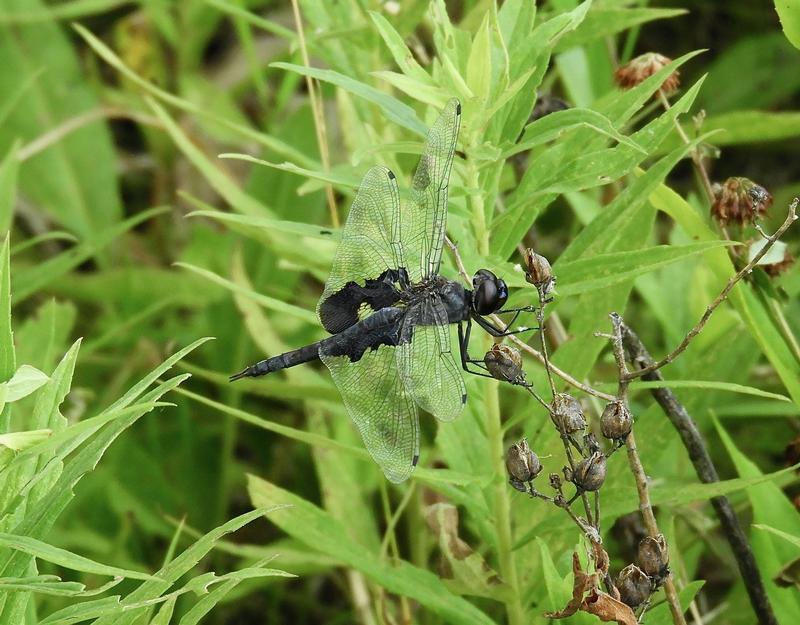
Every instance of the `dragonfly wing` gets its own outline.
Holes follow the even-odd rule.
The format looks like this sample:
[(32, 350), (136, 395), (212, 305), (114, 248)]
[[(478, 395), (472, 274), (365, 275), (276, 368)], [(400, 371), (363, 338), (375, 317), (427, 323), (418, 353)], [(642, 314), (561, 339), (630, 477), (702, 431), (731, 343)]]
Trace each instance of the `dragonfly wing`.
[[(320, 358), (328, 368), (335, 383), (340, 392), (348, 412), (358, 429), (368, 452), (390, 481), (398, 483), (408, 478), (417, 462), (419, 455), (418, 413), (414, 400), (399, 374), (397, 364), (396, 347), (377, 340), (370, 340), (375, 347), (359, 350), (355, 357), (342, 355), (342, 350), (337, 345), (320, 347)], [(396, 324), (392, 324), (394, 329), (386, 328), (386, 336), (397, 336)], [(383, 336), (383, 330), (376, 330), (374, 336)], [(387, 308), (375, 315), (396, 310)], [(357, 328), (353, 328), (345, 334), (352, 332)]]
[(397, 182), (393, 173), (385, 167), (377, 166), (369, 170), (363, 179), (349, 213), (327, 282), (317, 310), (322, 325), (331, 333), (338, 333), (358, 321), (360, 308), (365, 304), (376, 310), (391, 305), (397, 298), (393, 285), (398, 281), (400, 268), (405, 268), (401, 238), (400, 207)]
[(412, 181), (411, 201), (403, 213), (403, 241), (406, 254), (414, 268), (410, 268), (412, 280), (419, 281), (438, 273), (446, 227), (449, 179), (460, 126), (461, 106), (456, 98), (450, 100), (428, 133), (424, 150)]
[(450, 327), (446, 310), (438, 295), (434, 294), (409, 308), (401, 325), (399, 345), (396, 349), (397, 367), (404, 385), (418, 406), (432, 414), (440, 421), (451, 421), (459, 415), (466, 401), (466, 390), (461, 372), (451, 352)]

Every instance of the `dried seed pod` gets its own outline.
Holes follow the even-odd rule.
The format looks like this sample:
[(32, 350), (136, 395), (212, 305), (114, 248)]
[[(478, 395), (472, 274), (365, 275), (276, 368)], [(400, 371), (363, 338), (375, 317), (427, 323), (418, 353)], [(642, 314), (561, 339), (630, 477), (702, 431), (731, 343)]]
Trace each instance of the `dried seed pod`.
[(634, 564), (628, 564), (619, 574), (616, 581), (616, 586), (619, 592), (621, 600), (631, 608), (635, 608), (645, 602), (651, 594), (651, 582), (647, 575), (638, 567)]
[(526, 438), (522, 438), (519, 442), (514, 444), (508, 449), (505, 462), (507, 471), (511, 479), (524, 483), (529, 482), (537, 477), (541, 471), (542, 467), (537, 455), (530, 448)]
[(626, 438), (632, 429), (633, 420), (630, 412), (622, 401), (615, 400), (608, 403), (604, 409), (601, 418), (601, 431), (604, 437), (614, 440), (622, 440)]
[(526, 248), (525, 252), (526, 276), (526, 280), (541, 290), (543, 295), (547, 295), (552, 292), (555, 286), (555, 281), (549, 261), (544, 257), (536, 253), (530, 248)]
[(520, 352), (516, 348), (503, 344), (496, 344), (484, 355), (484, 362), (490, 374), (497, 379), (510, 382), (514, 384), (523, 384), (525, 381), (525, 374), (521, 367), (522, 359)]
[[(640, 55), (617, 69), (615, 73), (615, 79), (618, 85), (623, 88), (633, 88), (673, 61), (669, 57), (653, 52)], [(679, 74), (676, 70), (666, 78), (660, 88), (664, 93), (669, 95), (677, 90), (680, 85)]]
[(593, 432), (588, 432), (590, 433), (585, 434), (583, 438), (584, 448), (588, 450), (589, 453), (600, 452), (601, 448), (599, 442)]
[(768, 209), (772, 204), (772, 196), (765, 188), (744, 177), (730, 177), (721, 185), (715, 185), (715, 198), (711, 208), (712, 216), (722, 224), (735, 223), (741, 225), (751, 222), (766, 215)]
[(556, 473), (550, 473), (549, 478), (550, 486), (555, 490), (560, 490), (562, 487), (562, 480), (560, 475)]
[(554, 397), (551, 408), (551, 417), (560, 433), (567, 435), (582, 431), (586, 428), (586, 422), (580, 402), (576, 398), (565, 393), (559, 393)]
[(595, 491), (600, 489), (604, 482), (606, 475), (606, 459), (605, 455), (599, 452), (595, 452), (590, 456), (581, 461), (575, 468), (572, 478), (572, 482), (579, 488), (585, 491)]
[(668, 573), (669, 554), (664, 535), (660, 534), (654, 537), (648, 536), (640, 541), (638, 546), (637, 561), (640, 568), (648, 575), (658, 579), (665, 578)]

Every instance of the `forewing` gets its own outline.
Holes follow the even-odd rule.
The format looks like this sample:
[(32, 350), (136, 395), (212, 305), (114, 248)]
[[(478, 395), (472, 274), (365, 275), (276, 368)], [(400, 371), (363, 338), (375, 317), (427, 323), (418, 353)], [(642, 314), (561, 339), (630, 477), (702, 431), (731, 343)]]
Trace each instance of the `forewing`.
[(364, 177), (349, 213), (327, 282), (317, 310), (322, 325), (330, 332), (339, 332), (359, 319), (355, 314), (361, 302), (348, 300), (362, 296), (360, 289), (351, 287), (358, 285), (364, 286), (368, 280), (375, 280), (388, 270), (395, 270), (405, 266), (400, 239), (400, 208), (397, 184), (394, 174), (385, 167), (377, 166), (370, 169)]
[(400, 344), (396, 349), (398, 370), (403, 384), (418, 406), (442, 421), (451, 421), (459, 415), (466, 401), (466, 391), (462, 375), (451, 351), (450, 330), (446, 310), (436, 294), (410, 307), (401, 326)]
[(403, 243), (406, 255), (415, 269), (409, 268), (413, 280), (418, 281), (438, 273), (446, 227), (449, 179), (460, 126), (461, 106), (457, 99), (451, 99), (429, 131), (424, 151), (412, 181), (411, 200), (408, 206), (404, 207), (403, 220)]
[(400, 483), (409, 477), (418, 459), (419, 449), (418, 417), (415, 403), (399, 376), (395, 352), (397, 348), (381, 344), (376, 350), (368, 349), (358, 361), (352, 362), (345, 356), (330, 356), (320, 349), (320, 357), (330, 371), (350, 416), (356, 425), (368, 451), (390, 481)]

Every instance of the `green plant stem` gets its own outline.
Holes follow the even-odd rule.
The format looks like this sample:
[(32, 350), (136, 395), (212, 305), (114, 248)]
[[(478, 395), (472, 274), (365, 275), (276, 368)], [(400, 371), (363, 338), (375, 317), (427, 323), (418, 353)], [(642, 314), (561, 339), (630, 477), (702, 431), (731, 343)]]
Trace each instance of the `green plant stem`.
[(487, 381), (485, 400), (487, 422), (487, 436), (490, 448), (490, 454), (493, 471), (493, 501), (494, 523), (497, 536), (497, 549), (500, 571), (502, 577), (511, 590), (510, 597), (506, 604), (509, 625), (522, 625), (526, 621), (519, 593), (519, 585), (512, 547), (509, 490), (505, 481), (504, 447), (499, 402), (498, 381)]

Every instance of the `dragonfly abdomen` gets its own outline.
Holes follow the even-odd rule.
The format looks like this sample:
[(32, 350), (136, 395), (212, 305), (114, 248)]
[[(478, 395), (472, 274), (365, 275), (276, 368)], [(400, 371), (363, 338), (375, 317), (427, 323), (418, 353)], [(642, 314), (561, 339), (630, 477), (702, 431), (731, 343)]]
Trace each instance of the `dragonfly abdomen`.
[(231, 382), (245, 377), (258, 377), (276, 371), (319, 359), (319, 349), (320, 343), (314, 343), (295, 350), (262, 360), (252, 365), (240, 372), (230, 377)]

